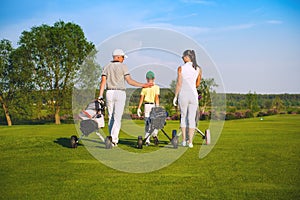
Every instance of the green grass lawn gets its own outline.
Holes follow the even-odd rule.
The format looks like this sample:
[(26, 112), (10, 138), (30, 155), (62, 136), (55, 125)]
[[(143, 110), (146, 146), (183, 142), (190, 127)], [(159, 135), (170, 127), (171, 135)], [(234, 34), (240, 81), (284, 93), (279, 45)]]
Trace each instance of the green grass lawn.
[[(170, 165), (157, 171), (146, 173), (128, 173), (115, 170), (101, 163), (90, 154), (82, 144), (76, 149), (68, 148), (70, 135), (77, 134), (74, 125), (44, 125), (0, 127), (0, 184), (0, 199), (300, 199), (300, 115), (277, 115), (266, 117), (262, 121), (257, 118), (241, 120), (226, 121), (221, 136), (212, 151), (204, 159), (199, 159), (199, 151), (202, 141), (199, 135), (195, 139), (195, 145), (193, 149), (188, 149), (180, 158)], [(134, 149), (134, 143), (121, 142), (120, 148), (130, 151), (144, 153), (148, 151), (154, 151), (160, 148), (151, 146), (140, 150)], [(178, 129), (178, 120), (167, 124), (166, 130)], [(200, 122), (199, 127), (206, 127), (209, 122)], [(121, 140), (125, 141), (127, 136), (122, 133)], [(161, 141), (167, 141), (165, 137), (161, 137)], [(139, 125), (143, 126), (143, 121), (139, 121)], [(154, 156), (153, 162), (157, 161)]]

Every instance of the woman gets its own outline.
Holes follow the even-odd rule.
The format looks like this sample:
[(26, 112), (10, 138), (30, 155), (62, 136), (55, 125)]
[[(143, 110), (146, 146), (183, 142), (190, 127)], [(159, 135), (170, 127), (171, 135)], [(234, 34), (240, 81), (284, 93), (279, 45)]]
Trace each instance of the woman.
[[(183, 66), (178, 67), (178, 71), (176, 88), (175, 95), (173, 102), (174, 106), (176, 106), (176, 102), (178, 97), (179, 108), (180, 106), (181, 118), (180, 125), (182, 132), (182, 146), (186, 146), (188, 141), (188, 145), (191, 149), (193, 146), (193, 137), (196, 124), (195, 117), (196, 119), (196, 114), (198, 106), (198, 96), (196, 88), (200, 85), (202, 75), (202, 71), (196, 62), (196, 58), (194, 50), (186, 50), (183, 54), (182, 58), (184, 62)], [(187, 131), (189, 138), (187, 142), (186, 135)]]

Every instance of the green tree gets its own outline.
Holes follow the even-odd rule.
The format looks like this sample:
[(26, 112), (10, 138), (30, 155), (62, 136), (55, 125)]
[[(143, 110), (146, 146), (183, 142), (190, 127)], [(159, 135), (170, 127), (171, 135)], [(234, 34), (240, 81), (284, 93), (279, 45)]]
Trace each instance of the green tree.
[(210, 106), (211, 106), (211, 96), (216, 93), (214, 89), (215, 87), (219, 87), (218, 86), (213, 78), (211, 78), (205, 79), (203, 77), (200, 83), (200, 86), (197, 88), (200, 100), (199, 103), (199, 105), (202, 113), (203, 112)]
[(53, 26), (43, 25), (36, 27), (32, 27), (30, 31), (26, 31), (22, 32), (19, 43), (24, 55), (28, 55), (28, 59), (34, 68), (33, 76), (35, 85), (37, 91), (47, 91), (47, 100), (50, 104), (54, 113), (56, 124), (60, 124), (60, 114), (61, 108), (66, 102), (66, 97), (71, 95), (72, 89), (74, 85), (74, 79), (80, 66), (91, 51), (95, 49), (95, 46), (85, 38), (84, 33), (80, 26), (73, 23), (66, 23), (62, 21), (58, 21)]
[(272, 101), (268, 99), (264, 102), (264, 108), (269, 109), (271, 109), (272, 105)]
[(246, 100), (247, 108), (253, 112), (257, 112), (259, 109), (257, 98), (257, 94), (255, 92), (253, 93), (252, 94), (250, 90), (249, 92), (246, 96)]
[(272, 103), (272, 107), (278, 111), (280, 111), (285, 108), (283, 102), (280, 98), (279, 96), (276, 96)]
[(8, 126), (11, 126), (12, 124), (11, 118), (9, 112), (8, 103), (12, 96), (10, 89), (11, 84), (9, 76), (10, 60), (10, 56), (13, 49), (11, 45), (11, 42), (5, 39), (4, 39), (0, 41), (0, 78), (1, 82), (0, 83), (0, 102), (2, 105), (3, 109), (7, 122)]
[(12, 118), (25, 118), (30, 116), (32, 110), (31, 107), (31, 97), (28, 92), (32, 89), (32, 72), (28, 66), (26, 60), (19, 50), (20, 49), (13, 49), (10, 41), (4, 39), (0, 41), (0, 81), (1, 79), (0, 88), (0, 102), (3, 108), (8, 126), (12, 126)]

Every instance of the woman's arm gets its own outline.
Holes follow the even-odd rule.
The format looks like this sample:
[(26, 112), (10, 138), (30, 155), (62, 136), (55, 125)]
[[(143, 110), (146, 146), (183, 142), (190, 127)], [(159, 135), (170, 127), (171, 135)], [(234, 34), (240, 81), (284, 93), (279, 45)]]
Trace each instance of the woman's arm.
[(177, 71), (178, 75), (177, 76), (177, 80), (175, 92), (175, 96), (177, 99), (180, 89), (181, 89), (182, 81), (182, 76), (181, 71), (182, 71), (181, 67), (182, 66), (178, 67), (178, 73)]
[(202, 76), (202, 70), (200, 67), (199, 70), (198, 76), (196, 82), (196, 88), (198, 88), (201, 82)]
[(181, 71), (182, 71), (181, 67), (178, 67), (177, 84), (176, 82), (175, 96), (173, 100), (173, 105), (176, 106), (177, 106), (177, 102), (176, 104), (178, 96), (178, 95), (182, 85), (182, 76)]

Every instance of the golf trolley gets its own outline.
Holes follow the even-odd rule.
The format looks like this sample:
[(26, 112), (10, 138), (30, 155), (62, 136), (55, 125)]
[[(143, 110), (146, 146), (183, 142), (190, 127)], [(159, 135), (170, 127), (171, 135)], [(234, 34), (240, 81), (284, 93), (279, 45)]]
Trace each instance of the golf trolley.
[(103, 100), (99, 100), (97, 99), (88, 104), (86, 108), (79, 113), (79, 116), (82, 121), (80, 123), (80, 129), (82, 133), (82, 134), (79, 138), (75, 135), (72, 135), (70, 141), (71, 148), (77, 148), (79, 142), (85, 135), (86, 137), (89, 135), (94, 132), (96, 133), (102, 142), (105, 142), (105, 147), (108, 149), (112, 148), (112, 140), (111, 136), (107, 136), (104, 140), (104, 138), (100, 132), (105, 125), (104, 120), (105, 107), (105, 103)]
[[(142, 149), (143, 145), (148, 138), (149, 137), (151, 137), (155, 129), (159, 130), (159, 128), (170, 141), (172, 144), (174, 148), (178, 148), (178, 140), (177, 131), (175, 130), (172, 131), (172, 138), (168, 136), (164, 129), (163, 129), (166, 124), (166, 121), (167, 113), (165, 109), (161, 107), (153, 107), (151, 110), (149, 118), (149, 130), (148, 132), (150, 133), (146, 138), (142, 139), (142, 136), (138, 136), (137, 147), (138, 149)], [(157, 137), (154, 137), (154, 144), (157, 145), (159, 144)]]
[(202, 136), (202, 139), (204, 139), (206, 143), (206, 145), (209, 145), (211, 140), (210, 137), (211, 137), (210, 134), (210, 130), (208, 129), (206, 129), (204, 133), (196, 127), (195, 130), (197, 132)]
[[(199, 133), (202, 137), (203, 140), (205, 140), (205, 144), (208, 145), (209, 145), (211, 141), (210, 136), (210, 130), (208, 129), (206, 129), (204, 133), (197, 127), (198, 125), (198, 124), (200, 117), (199, 109), (197, 109), (197, 112), (195, 120), (196, 120), (196, 125), (195, 129), (196, 133)], [(178, 137), (181, 136), (182, 132), (181, 130), (180, 130), (177, 135), (176, 129), (175, 131), (174, 129), (172, 132), (172, 139), (175, 135), (176, 137), (176, 144), (177, 146), (175, 147), (174, 143), (173, 146), (174, 144), (174, 148), (177, 148), (178, 145)], [(188, 141), (188, 134), (186, 138)], [(167, 136), (170, 140), (171, 140), (171, 138)], [(162, 131), (165, 133), (163, 130)]]
[[(197, 112), (195, 120), (196, 120), (196, 125), (195, 129), (196, 133), (199, 133), (202, 137), (203, 140), (205, 140), (205, 144), (208, 145), (210, 144), (211, 140), (210, 130), (208, 129), (206, 129), (204, 133), (197, 127), (198, 125), (198, 124), (200, 117), (199, 109), (197, 109)], [(178, 132), (178, 137), (182, 134), (181, 130), (179, 134)], [(188, 140), (188, 137), (187, 138)]]

